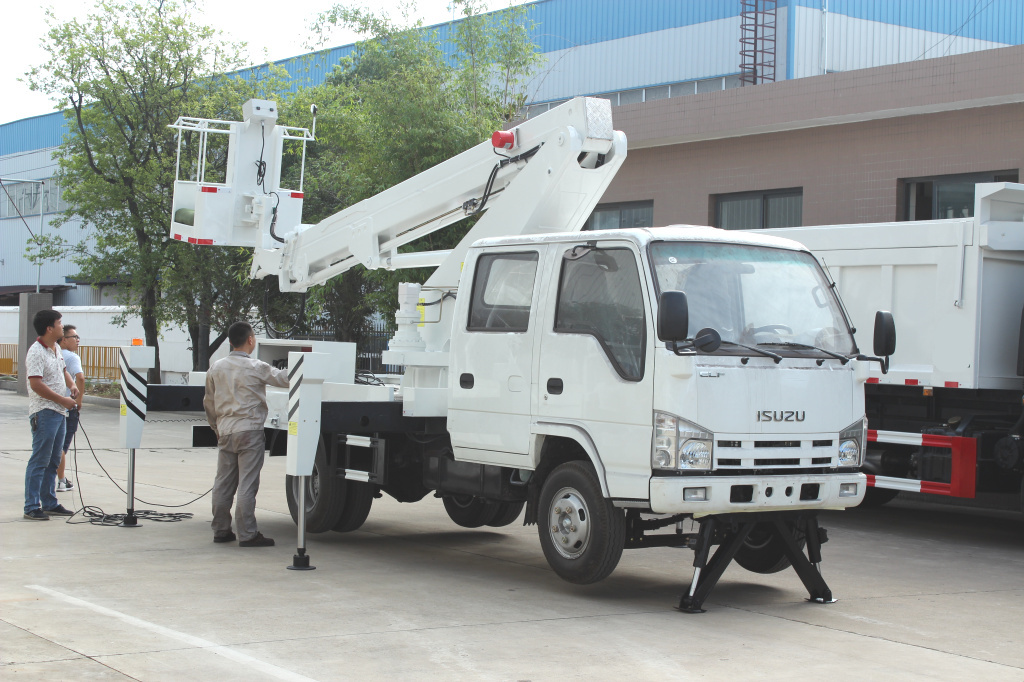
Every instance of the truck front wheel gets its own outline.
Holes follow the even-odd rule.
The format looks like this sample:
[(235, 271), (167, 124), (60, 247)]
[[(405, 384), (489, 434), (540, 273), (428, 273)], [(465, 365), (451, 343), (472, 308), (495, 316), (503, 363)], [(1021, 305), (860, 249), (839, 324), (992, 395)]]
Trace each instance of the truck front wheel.
[[(789, 560), (785, 553), (782, 542), (774, 533), (771, 525), (764, 523), (759, 523), (751, 531), (734, 557), (736, 562), (745, 569), (758, 574), (770, 574), (780, 572), (791, 565)], [(805, 535), (794, 527), (787, 525), (787, 529), (793, 533), (798, 545), (801, 549), (805, 546), (806, 540)]]
[[(346, 481), (333, 475), (328, 465), (324, 443), (321, 438), (317, 451), (312, 474), (306, 478), (305, 502), (306, 518), (306, 530), (311, 533), (321, 533), (329, 531), (338, 523), (346, 502)], [(286, 494), (289, 511), (294, 522), (298, 523), (298, 507), (299, 487), (303, 477), (286, 475)]]
[(559, 466), (549, 475), (542, 488), (538, 510), (538, 530), (543, 551), (550, 566), (564, 580), (577, 584), (589, 584), (597, 582), (611, 574), (619, 561), (625, 544), (625, 518), (623, 512), (603, 496), (598, 478), (589, 463), (573, 461)]

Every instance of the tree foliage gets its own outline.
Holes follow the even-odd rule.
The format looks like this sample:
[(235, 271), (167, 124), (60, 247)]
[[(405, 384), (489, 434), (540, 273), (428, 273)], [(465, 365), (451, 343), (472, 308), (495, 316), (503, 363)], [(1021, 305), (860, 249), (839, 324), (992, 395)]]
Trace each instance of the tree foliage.
[[(338, 5), (320, 16), (313, 28), (324, 38), (334, 26), (345, 26), (367, 37), (321, 86), (300, 91), (291, 105), (295, 111), (318, 103), (317, 142), (307, 156), (305, 222), (315, 222), (401, 182), (487, 139), (494, 130), (506, 127), (524, 104), (526, 83), (539, 57), (528, 36), (531, 28), (522, 7), (484, 15), (478, 0), (453, 0), (463, 19), (448, 26), (444, 37), (417, 24), (399, 26), (383, 15)], [(394, 310), (397, 281), (424, 281), (431, 271), (367, 271), (358, 266), (312, 292), (313, 310), (332, 325), (337, 339), (357, 341), (366, 316), (375, 312), (387, 319)], [(465, 221), (404, 247), (409, 250), (434, 250), (454, 247), (471, 225)]]
[[(232, 300), (239, 311), (249, 309), (241, 294), (253, 287), (223, 275), (232, 271), (239, 255), (227, 253), (198, 254), (192, 246), (167, 240), (176, 158), (175, 131), (167, 127), (180, 115), (207, 116), (236, 111), (247, 96), (267, 90), (271, 83), (254, 75), (224, 75), (242, 66), (241, 45), (225, 42), (217, 31), (195, 21), (190, 0), (99, 0), (84, 20), (60, 21), (51, 9), (47, 11), (48, 31), (43, 43), (51, 58), (27, 74), (31, 88), (50, 94), (68, 121), (69, 132), (58, 151), (58, 178), (70, 207), (59, 221), (80, 217), (94, 236), (90, 244), (49, 243), (50, 257), (74, 257), (83, 279), (94, 282), (118, 282), (119, 302), (127, 307), (124, 317), (140, 316), (147, 344), (159, 348), (160, 328), (171, 322), (186, 323), (193, 334), (193, 349), (211, 345), (199, 337), (202, 327), (221, 323), (212, 312)], [(159, 381), (159, 350), (156, 367), (150, 372), (151, 381)]]

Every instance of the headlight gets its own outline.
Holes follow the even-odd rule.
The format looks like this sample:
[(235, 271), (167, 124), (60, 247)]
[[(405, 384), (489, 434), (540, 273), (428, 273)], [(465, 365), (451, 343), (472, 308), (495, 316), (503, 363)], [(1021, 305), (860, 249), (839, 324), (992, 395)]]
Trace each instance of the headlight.
[(864, 451), (866, 447), (867, 427), (867, 419), (865, 416), (839, 433), (839, 446), (838, 465), (844, 467), (857, 467), (861, 466)]
[(713, 434), (703, 427), (666, 413), (654, 412), (654, 436), (651, 455), (651, 465), (653, 469), (676, 470), (704, 470), (712, 468)]

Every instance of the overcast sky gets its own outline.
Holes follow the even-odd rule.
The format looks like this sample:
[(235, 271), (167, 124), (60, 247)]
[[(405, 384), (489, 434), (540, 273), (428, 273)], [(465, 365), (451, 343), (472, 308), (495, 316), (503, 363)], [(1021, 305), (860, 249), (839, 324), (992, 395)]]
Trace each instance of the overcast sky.
[[(207, 23), (223, 31), (228, 39), (247, 42), (251, 63), (285, 58), (308, 52), (305, 46), (310, 35), (309, 25), (318, 13), (334, 6), (332, 0), (300, 0), (294, 4), (268, 0), (248, 0), (241, 2), (222, 0), (206, 0), (204, 12)], [(29, 90), (26, 84), (19, 81), (30, 68), (44, 63), (48, 57), (39, 44), (47, 29), (44, 19), (44, 7), (51, 6), (60, 20), (84, 16), (92, 6), (92, 0), (44, 0), (40, 6), (28, 0), (28, 5), (20, 1), (17, 23), (12, 22), (5, 27), (3, 39), (0, 43), (0, 90), (4, 104), (0, 112), (0, 124), (53, 111), (54, 106), (47, 96)], [(448, 0), (417, 0), (414, 15), (428, 25), (444, 22), (452, 18)], [(371, 5), (373, 9), (387, 11), (398, 21), (401, 15), (398, 8), (409, 3), (405, 0), (348, 0), (342, 4), (353, 6)], [(343, 45), (356, 41), (355, 34), (339, 31), (331, 41), (331, 46)], [(508, 0), (489, 0), (488, 8), (497, 9), (509, 5)]]

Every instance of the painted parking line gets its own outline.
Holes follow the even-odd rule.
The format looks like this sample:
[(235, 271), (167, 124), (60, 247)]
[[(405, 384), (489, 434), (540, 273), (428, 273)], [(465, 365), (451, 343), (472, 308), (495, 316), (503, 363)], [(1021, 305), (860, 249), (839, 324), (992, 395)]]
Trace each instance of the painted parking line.
[(69, 604), (85, 608), (106, 616), (118, 619), (136, 628), (146, 630), (186, 644), (218, 655), (278, 679), (296, 682), (316, 682), (310, 678), (263, 661), (229, 647), (217, 644), (208, 640), (181, 632), (105, 607), (39, 585), (26, 585), (28, 589), (34, 590)]

